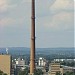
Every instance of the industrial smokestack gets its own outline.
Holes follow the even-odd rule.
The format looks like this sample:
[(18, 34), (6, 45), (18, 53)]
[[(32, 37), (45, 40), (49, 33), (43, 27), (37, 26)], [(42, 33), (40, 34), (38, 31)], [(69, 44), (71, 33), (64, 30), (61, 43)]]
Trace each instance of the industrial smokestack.
[(33, 75), (35, 70), (35, 0), (32, 0), (32, 10), (31, 23), (31, 44), (30, 57), (30, 75)]
[(6, 54), (8, 54), (8, 48), (6, 48)]

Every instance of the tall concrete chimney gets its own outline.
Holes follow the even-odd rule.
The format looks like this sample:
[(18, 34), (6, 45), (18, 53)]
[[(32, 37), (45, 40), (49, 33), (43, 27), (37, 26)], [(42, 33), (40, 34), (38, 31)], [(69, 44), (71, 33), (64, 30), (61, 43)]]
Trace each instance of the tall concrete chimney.
[(32, 0), (32, 10), (31, 23), (31, 44), (30, 57), (30, 75), (33, 75), (34, 74), (35, 66), (35, 0)]

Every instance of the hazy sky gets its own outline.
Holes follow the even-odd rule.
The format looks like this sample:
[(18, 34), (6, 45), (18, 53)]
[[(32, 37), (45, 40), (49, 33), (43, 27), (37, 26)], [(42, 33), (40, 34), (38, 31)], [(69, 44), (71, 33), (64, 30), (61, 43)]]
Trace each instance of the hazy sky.
[[(74, 3), (73, 1), (75, 0), (35, 0), (36, 2), (36, 47), (73, 47), (74, 45)], [(0, 47), (14, 47), (18, 46), (25, 47), (30, 47), (30, 35), (31, 19), (31, 0), (0, 0)]]

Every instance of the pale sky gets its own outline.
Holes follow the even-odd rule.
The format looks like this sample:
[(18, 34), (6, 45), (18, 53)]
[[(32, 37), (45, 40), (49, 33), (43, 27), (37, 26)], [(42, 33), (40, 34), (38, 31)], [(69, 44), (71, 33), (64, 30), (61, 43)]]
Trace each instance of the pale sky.
[[(44, 47), (48, 48), (53, 47), (73, 47), (74, 45), (74, 0), (35, 0), (36, 2), (36, 47), (40, 47), (44, 48)], [(30, 35), (31, 19), (31, 0), (0, 0), (0, 47), (30, 47)]]

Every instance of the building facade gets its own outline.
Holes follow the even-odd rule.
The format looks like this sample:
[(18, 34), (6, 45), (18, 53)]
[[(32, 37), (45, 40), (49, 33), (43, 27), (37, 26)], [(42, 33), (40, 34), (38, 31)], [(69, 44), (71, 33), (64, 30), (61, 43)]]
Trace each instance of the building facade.
[(56, 75), (56, 73), (61, 73), (59, 74), (63, 75), (63, 68), (60, 67), (60, 63), (56, 63), (54, 62), (50, 64), (49, 69), (49, 75)]
[(46, 59), (45, 59), (41, 57), (40, 57), (38, 61), (38, 66), (46, 66), (46, 61), (47, 63)]
[(11, 75), (11, 68), (12, 68), (11, 64), (12, 64), (11, 60), (11, 56), (9, 55), (0, 55), (0, 70), (7, 74), (7, 75)]

